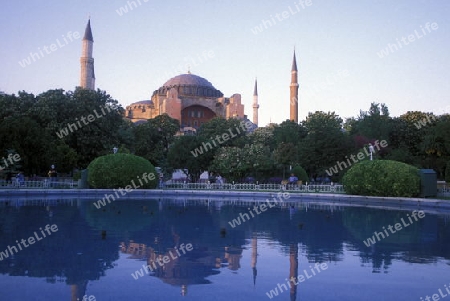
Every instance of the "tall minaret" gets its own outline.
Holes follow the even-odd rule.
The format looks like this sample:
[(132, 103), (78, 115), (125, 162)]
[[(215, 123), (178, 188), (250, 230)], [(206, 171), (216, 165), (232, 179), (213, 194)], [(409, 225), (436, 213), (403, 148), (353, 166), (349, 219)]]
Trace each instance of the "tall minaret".
[(291, 74), (290, 95), (290, 120), (295, 121), (293, 122), (298, 123), (298, 90), (299, 86), (298, 81), (297, 66), (295, 52), (295, 48), (294, 50), (294, 54), (293, 58)]
[(80, 84), (82, 88), (91, 90), (95, 90), (95, 83), (94, 64), (94, 60), (92, 55), (93, 51), (93, 38), (90, 23), (90, 19), (89, 19), (86, 27), (84, 36), (82, 42), (82, 52), (80, 60), (81, 65)]
[(258, 123), (258, 111), (259, 107), (258, 100), (257, 83), (257, 79), (255, 79), (254, 93), (253, 96), (253, 122), (257, 127)]

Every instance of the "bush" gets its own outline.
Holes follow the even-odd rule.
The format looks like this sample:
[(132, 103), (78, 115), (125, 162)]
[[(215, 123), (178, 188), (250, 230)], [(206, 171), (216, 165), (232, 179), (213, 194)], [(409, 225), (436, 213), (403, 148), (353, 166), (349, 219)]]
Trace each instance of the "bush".
[(379, 196), (408, 197), (414, 197), (419, 195), (420, 191), (420, 177), (417, 168), (401, 162), (389, 160), (376, 160), (372, 161), (362, 161), (352, 166), (345, 174), (343, 178), (343, 183), (346, 194), (358, 195)]
[(97, 158), (90, 163), (88, 167), (88, 182), (91, 188), (124, 188), (130, 185), (132, 189), (153, 189), (157, 187), (158, 176), (154, 167), (149, 161), (141, 157), (130, 154), (122, 153), (116, 153), (103, 156)]
[(295, 173), (293, 174), (298, 177), (298, 180), (302, 181), (303, 185), (304, 184), (307, 182), (309, 182), (309, 178), (306, 171), (300, 166), (296, 166), (292, 169), (291, 173)]

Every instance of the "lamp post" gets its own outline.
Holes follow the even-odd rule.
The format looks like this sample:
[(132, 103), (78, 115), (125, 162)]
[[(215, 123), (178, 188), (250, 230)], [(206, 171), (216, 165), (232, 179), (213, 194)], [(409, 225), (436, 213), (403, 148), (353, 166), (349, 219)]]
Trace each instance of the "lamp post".
[(369, 143), (370, 160), (372, 161), (373, 159), (374, 148), (372, 144)]

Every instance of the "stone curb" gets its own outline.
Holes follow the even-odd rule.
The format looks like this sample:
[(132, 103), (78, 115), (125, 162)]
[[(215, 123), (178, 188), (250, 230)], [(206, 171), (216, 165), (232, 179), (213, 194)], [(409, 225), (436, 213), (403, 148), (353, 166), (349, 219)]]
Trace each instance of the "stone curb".
[[(273, 197), (276, 197), (278, 193), (290, 192), (290, 197), (286, 202), (298, 202), (313, 201), (323, 203), (329, 203), (333, 205), (367, 206), (374, 207), (390, 207), (388, 206), (422, 209), (439, 209), (450, 210), (450, 201), (436, 199), (414, 198), (380, 197), (347, 195), (343, 194), (309, 193), (302, 193), (287, 191), (241, 191), (207, 190), (182, 190), (141, 189), (134, 190), (122, 196), (118, 191), (119, 199), (146, 198), (206, 198), (216, 201), (224, 200), (224, 196), (240, 201), (242, 200), (255, 201), (264, 201)], [(101, 199), (107, 194), (114, 195), (115, 191), (111, 189), (8, 189), (0, 190), (0, 201), (11, 200), (11, 198), (37, 198), (41, 197), (50, 198), (78, 198)]]

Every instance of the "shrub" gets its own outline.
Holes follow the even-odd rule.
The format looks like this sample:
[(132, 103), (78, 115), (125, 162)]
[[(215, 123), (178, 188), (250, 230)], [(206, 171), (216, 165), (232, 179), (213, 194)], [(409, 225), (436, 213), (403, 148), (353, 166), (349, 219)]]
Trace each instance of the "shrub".
[(303, 185), (304, 184), (307, 182), (309, 182), (309, 178), (306, 171), (300, 166), (296, 166), (292, 169), (291, 173), (295, 173), (293, 174), (298, 177), (298, 180), (302, 181)]
[[(130, 186), (134, 189), (138, 188), (143, 189), (143, 188), (152, 189), (157, 187), (158, 176), (154, 167), (149, 161), (141, 157), (130, 154), (122, 153), (116, 153), (103, 156), (97, 158), (90, 163), (88, 167), (88, 182), (91, 188), (125, 188), (126, 186)], [(143, 175), (147, 173), (147, 178)]]
[(417, 168), (401, 162), (389, 160), (375, 160), (371, 161), (362, 161), (352, 166), (345, 174), (343, 178), (343, 182), (344, 188), (347, 194), (375, 196), (411, 197), (418, 196), (420, 192), (420, 177)]

